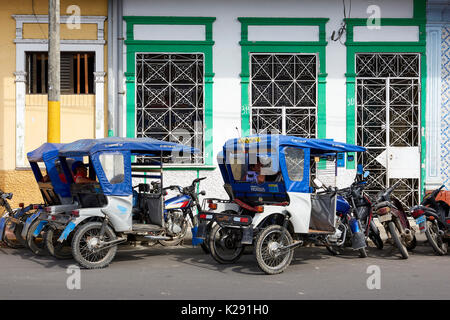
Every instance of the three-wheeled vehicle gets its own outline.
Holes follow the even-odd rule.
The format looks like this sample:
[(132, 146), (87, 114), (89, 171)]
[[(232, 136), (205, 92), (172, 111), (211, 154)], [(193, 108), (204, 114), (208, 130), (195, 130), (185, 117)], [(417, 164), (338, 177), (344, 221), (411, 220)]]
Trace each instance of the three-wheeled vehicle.
[(327, 188), (319, 192), (318, 169), (325, 165), (330, 172), (329, 163), (333, 165), (333, 175), (337, 175), (336, 155), (348, 152), (363, 152), (366, 148), (330, 140), (310, 139), (281, 135), (254, 135), (247, 137), (232, 139), (227, 141), (218, 157), (218, 163), (225, 183), (224, 187), (230, 197), (229, 201), (223, 200), (213, 204), (212, 209), (199, 215), (200, 220), (198, 238), (204, 238), (208, 232), (209, 248), (213, 257), (220, 262), (234, 262), (239, 258), (245, 245), (254, 245), (256, 257), (259, 267), (268, 274), (275, 274), (284, 271), (291, 262), (293, 255), (293, 249), (301, 245), (306, 241), (319, 241), (327, 246), (326, 237), (335, 233), (336, 211), (336, 189)]
[[(66, 159), (70, 157), (87, 157), (89, 162), (89, 182), (70, 184), (71, 193), (80, 205), (71, 212), (71, 219), (57, 241), (63, 242), (73, 233), (71, 244), (73, 257), (84, 268), (101, 268), (106, 266), (113, 260), (119, 244), (129, 241), (179, 241), (184, 237), (189, 219), (196, 228), (197, 221), (192, 208), (199, 206), (195, 188), (202, 178), (195, 179), (191, 186), (184, 188), (173, 186), (163, 188), (163, 163), (172, 158), (179, 157), (181, 153), (185, 156), (197, 152), (197, 149), (170, 142), (161, 141), (149, 138), (121, 138), (112, 137), (101, 139), (86, 139), (67, 144), (59, 150), (59, 158), (68, 181), (73, 182)], [(166, 189), (175, 189), (180, 191), (180, 195), (164, 202), (164, 197)], [(145, 183), (132, 184), (139, 179)]]
[[(78, 207), (78, 203), (72, 198), (70, 191), (70, 184), (67, 182), (58, 157), (58, 151), (65, 144), (45, 143), (38, 148), (28, 153), (27, 157), (41, 193), (44, 203), (36, 212), (27, 219), (21, 235), (26, 238), (27, 243), (32, 252), (38, 255), (44, 255), (48, 253), (60, 259), (71, 258), (71, 251), (67, 249), (67, 245), (55, 243), (54, 239), (61, 231), (70, 218), (70, 212)], [(70, 164), (81, 159), (81, 158), (66, 160)], [(47, 171), (44, 175), (41, 169), (43, 163)]]

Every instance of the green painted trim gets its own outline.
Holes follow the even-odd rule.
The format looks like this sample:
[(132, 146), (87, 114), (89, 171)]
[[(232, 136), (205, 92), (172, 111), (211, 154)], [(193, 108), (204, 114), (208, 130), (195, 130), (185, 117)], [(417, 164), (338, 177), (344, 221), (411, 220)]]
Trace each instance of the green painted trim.
[[(381, 26), (418, 26), (419, 30), (419, 41), (415, 42), (357, 42), (353, 41), (353, 30), (355, 26), (365, 26), (368, 19), (345, 19), (347, 26), (347, 40), (345, 44), (347, 48), (347, 66), (346, 81), (347, 87), (346, 91), (347, 97), (346, 105), (347, 114), (346, 129), (347, 137), (346, 142), (352, 144), (356, 143), (356, 114), (355, 110), (356, 88), (355, 61), (355, 57), (356, 53), (372, 52), (375, 53), (421, 53), (421, 73), (420, 77), (421, 85), (421, 151), (421, 178), (420, 195), (424, 196), (424, 185), (426, 172), (425, 168), (426, 156), (426, 142), (425, 138), (426, 122), (426, 81), (427, 77), (426, 52), (426, 0), (414, 0), (413, 18), (384, 18), (380, 19)], [(346, 164), (347, 169), (355, 169), (356, 157), (354, 162)]]
[[(313, 53), (318, 54), (319, 62), (318, 87), (317, 128), (317, 138), (326, 138), (326, 49), (327, 44), (326, 37), (326, 24), (329, 18), (277, 18), (255, 17), (239, 17), (238, 19), (241, 23), (241, 40), (239, 43), (241, 46), (241, 128), (242, 135), (249, 135), (251, 131), (250, 124), (250, 112), (249, 89), (250, 76), (249, 67), (249, 53)], [(277, 26), (281, 25), (296, 26), (300, 25), (305, 26), (319, 26), (319, 41), (248, 41), (248, 26), (265, 26), (270, 25)]]
[[(213, 67), (213, 49), (214, 41), (212, 41), (212, 25), (215, 20), (215, 17), (156, 17), (134, 16), (125, 16), (123, 20), (127, 22), (126, 31), (127, 39), (125, 43), (127, 47), (127, 71), (125, 72), (126, 82), (126, 89), (128, 93), (126, 98), (127, 104), (126, 110), (127, 114), (127, 137), (135, 137), (135, 57), (136, 53), (145, 52), (153, 52), (158, 53), (162, 52), (185, 53), (200, 53), (204, 55), (204, 141), (204, 166), (213, 165), (213, 91), (213, 80), (214, 76)], [(158, 41), (134, 40), (134, 25), (141, 24), (152, 25), (156, 24), (179, 25), (205, 25), (205, 41)], [(191, 167), (184, 167), (180, 166), (180, 170), (195, 170)]]

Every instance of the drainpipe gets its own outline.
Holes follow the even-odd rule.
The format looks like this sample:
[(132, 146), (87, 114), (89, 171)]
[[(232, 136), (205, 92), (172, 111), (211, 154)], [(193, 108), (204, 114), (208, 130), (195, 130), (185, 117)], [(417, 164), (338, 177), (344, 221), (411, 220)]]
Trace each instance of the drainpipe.
[(107, 70), (108, 82), (108, 136), (114, 136), (114, 127), (115, 121), (114, 114), (115, 116), (114, 107), (115, 90), (114, 81), (113, 61), (114, 43), (114, 38), (113, 34), (114, 24), (114, 12), (113, 14), (114, 6), (114, 0), (108, 0), (108, 38), (107, 42), (108, 60)]
[(125, 91), (124, 86), (124, 67), (123, 60), (124, 62), (123, 51), (124, 40), (123, 29), (123, 0), (117, 0), (118, 11), (117, 18), (118, 33), (117, 50), (118, 63), (117, 78), (117, 111), (116, 115), (117, 123), (117, 135), (122, 137), (125, 136), (124, 127), (124, 105), (123, 107)]

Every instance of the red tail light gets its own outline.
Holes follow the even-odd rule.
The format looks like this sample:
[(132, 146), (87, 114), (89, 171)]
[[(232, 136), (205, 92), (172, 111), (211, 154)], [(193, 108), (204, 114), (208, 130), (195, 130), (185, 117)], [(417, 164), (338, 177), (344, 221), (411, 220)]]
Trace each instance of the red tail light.
[(52, 216), (51, 218), (54, 222), (56, 220), (56, 216)]
[(25, 204), (24, 206), (24, 203), (19, 203), (19, 207), (22, 208), (24, 208)]
[(381, 207), (383, 208), (379, 208), (377, 211), (377, 214), (380, 215), (384, 215), (390, 212), (391, 210), (391, 208), (389, 207)]
[(79, 217), (79, 210), (73, 210), (71, 213), (71, 215), (75, 217)]
[(206, 219), (206, 214), (200, 214), (199, 217), (201, 219)]
[(415, 218), (417, 218), (424, 214), (424, 210), (419, 209), (417, 210), (412, 211), (411, 215)]
[(240, 218), (240, 221), (246, 223), (249, 221), (248, 218)]
[(51, 212), (51, 207), (46, 207), (45, 210), (47, 212)]
[(33, 204), (33, 209), (35, 210), (40, 208), (40, 206), (35, 204), (34, 206)]

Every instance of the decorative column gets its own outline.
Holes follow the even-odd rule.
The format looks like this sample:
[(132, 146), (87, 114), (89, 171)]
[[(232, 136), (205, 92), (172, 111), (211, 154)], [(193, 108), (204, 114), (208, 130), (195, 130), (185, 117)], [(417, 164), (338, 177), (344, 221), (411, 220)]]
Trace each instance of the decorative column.
[(104, 88), (105, 79), (106, 72), (94, 72), (95, 92), (95, 138), (104, 138)]
[(24, 71), (17, 71), (14, 73), (15, 77), (16, 91), (16, 139), (15, 143), (16, 155), (16, 167), (25, 167), (25, 105), (26, 83), (26, 77), (27, 73)]

